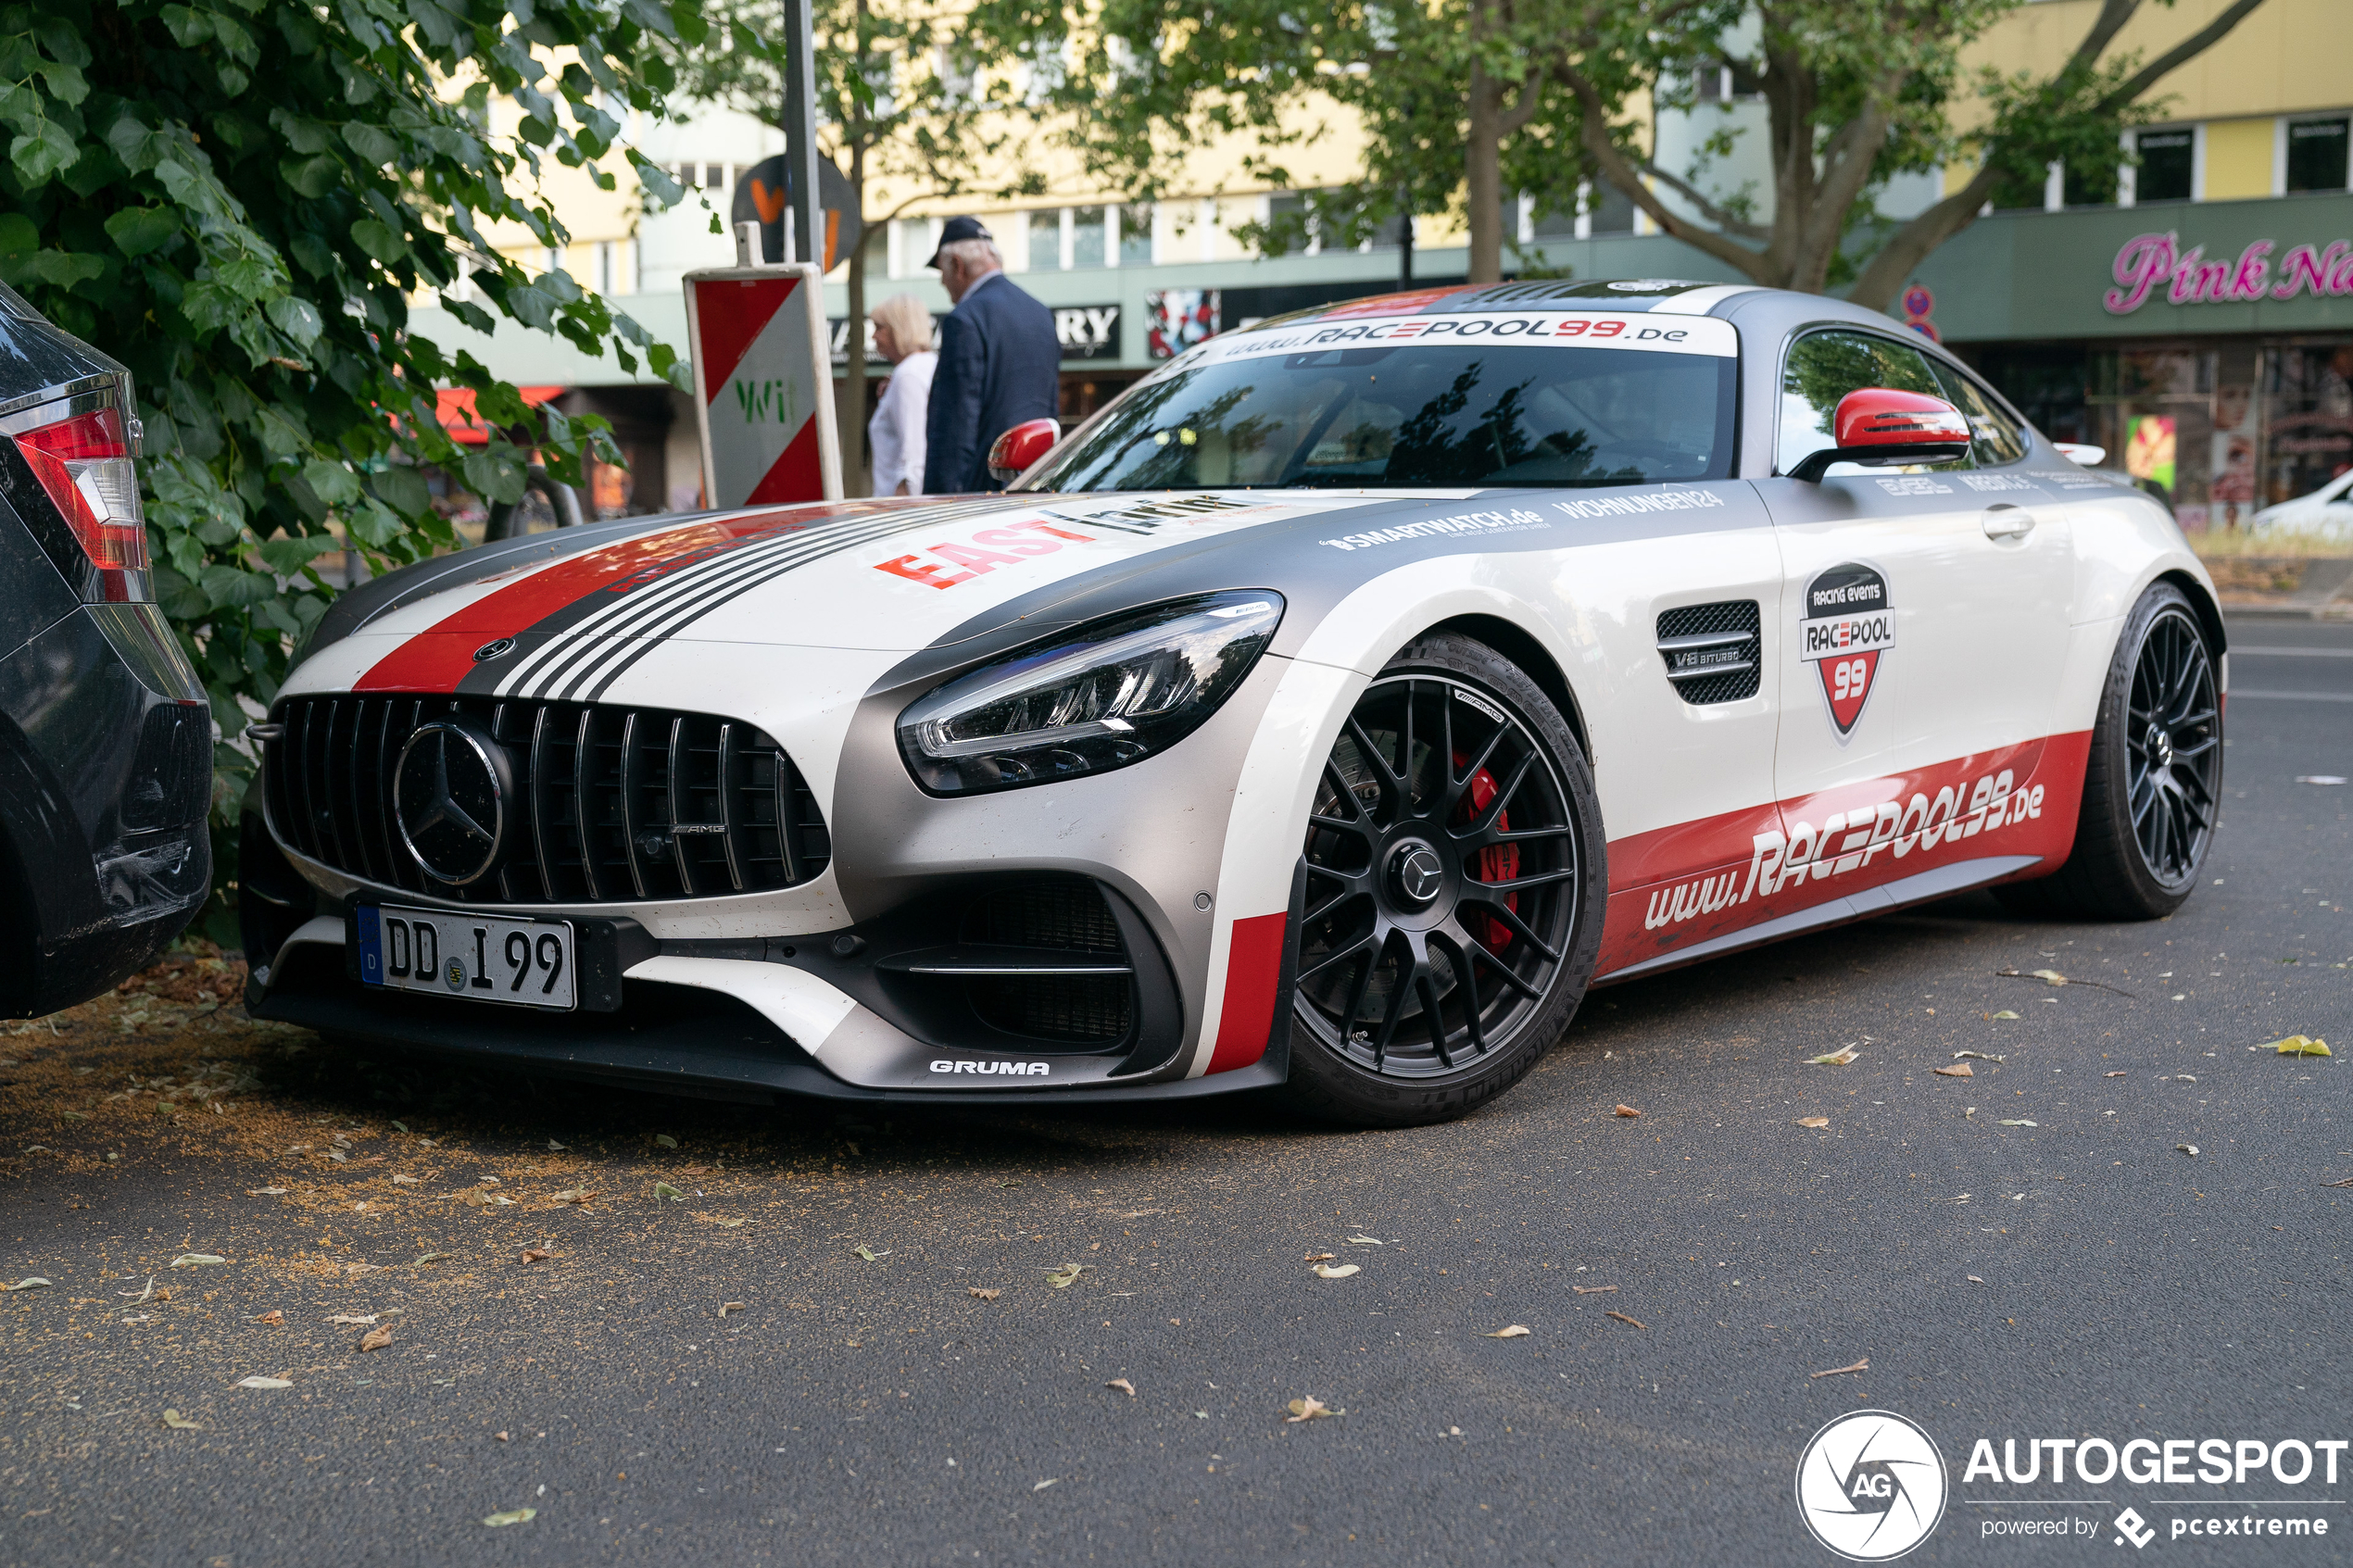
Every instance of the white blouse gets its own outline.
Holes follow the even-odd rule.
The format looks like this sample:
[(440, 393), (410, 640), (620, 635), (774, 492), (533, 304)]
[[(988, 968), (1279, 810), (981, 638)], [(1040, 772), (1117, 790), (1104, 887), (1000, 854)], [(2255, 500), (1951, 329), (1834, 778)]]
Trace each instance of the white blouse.
[(896, 495), (900, 481), (907, 482), (910, 495), (921, 495), (926, 453), (926, 426), (928, 397), (938, 356), (928, 349), (907, 357), (894, 368), (882, 392), (868, 429), (874, 477), (873, 493), (877, 496)]

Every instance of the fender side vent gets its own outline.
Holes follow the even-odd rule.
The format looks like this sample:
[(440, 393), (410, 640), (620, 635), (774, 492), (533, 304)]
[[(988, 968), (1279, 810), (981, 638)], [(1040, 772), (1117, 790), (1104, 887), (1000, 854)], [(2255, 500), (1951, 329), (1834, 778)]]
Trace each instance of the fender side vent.
[(1683, 701), (1694, 705), (1711, 705), (1755, 696), (1760, 685), (1760, 624), (1757, 601), (1737, 600), (1678, 608), (1662, 612), (1656, 621), (1657, 646), (1665, 664), (1667, 677)]

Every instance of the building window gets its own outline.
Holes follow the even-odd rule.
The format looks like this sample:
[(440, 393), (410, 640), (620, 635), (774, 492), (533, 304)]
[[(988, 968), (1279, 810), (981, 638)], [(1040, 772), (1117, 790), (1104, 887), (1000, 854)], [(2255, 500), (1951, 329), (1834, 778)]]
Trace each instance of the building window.
[(897, 258), (896, 276), (914, 276), (925, 269), (936, 247), (936, 220), (927, 218), (896, 220), (895, 226)]
[(562, 249), (555, 247), (548, 247), (544, 250), (543, 257), (546, 271), (552, 274), (563, 270), (564, 257)]
[(1586, 212), (1591, 220), (1587, 232), (1593, 235), (1631, 232), (1635, 228), (1635, 208), (1631, 199), (1607, 182), (1597, 182), (1589, 186), (1585, 200)]
[(1118, 264), (1124, 267), (1151, 265), (1153, 260), (1153, 209), (1148, 203), (1122, 207), (1118, 211)]
[(2135, 148), (2140, 161), (2134, 175), (2135, 202), (2187, 201), (2194, 196), (2194, 171), (2196, 133), (2194, 127), (2142, 132), (2135, 137)]
[(1105, 208), (1099, 206), (1072, 208), (1072, 247), (1068, 266), (1078, 269), (1099, 269), (1106, 264), (1105, 244), (1106, 234)]
[(1029, 237), (1029, 267), (1031, 270), (1060, 270), (1064, 264), (1063, 257), (1063, 209), (1032, 209), (1028, 215)]
[(2345, 115), (2328, 119), (2290, 121), (2286, 131), (2285, 188), (2288, 192), (2347, 191), (2348, 184), (2348, 119)]
[(598, 293), (606, 297), (619, 294), (617, 246), (613, 241), (598, 242), (597, 249), (598, 283)]

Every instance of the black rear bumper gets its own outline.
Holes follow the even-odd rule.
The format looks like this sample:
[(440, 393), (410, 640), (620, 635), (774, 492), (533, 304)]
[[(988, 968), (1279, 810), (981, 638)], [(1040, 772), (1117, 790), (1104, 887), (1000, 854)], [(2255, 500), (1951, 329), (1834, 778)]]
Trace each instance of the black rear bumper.
[(211, 858), (207, 822), (212, 778), (212, 720), (202, 691), (153, 605), (84, 605), (0, 659), (0, 1016), (37, 1016), (90, 998), (146, 965), (194, 917), (210, 889)]

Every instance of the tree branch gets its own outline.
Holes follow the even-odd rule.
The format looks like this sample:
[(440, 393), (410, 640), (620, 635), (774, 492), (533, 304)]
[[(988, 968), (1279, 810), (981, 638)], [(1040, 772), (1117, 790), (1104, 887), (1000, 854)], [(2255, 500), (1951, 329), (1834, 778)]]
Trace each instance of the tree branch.
[[(2129, 104), (2163, 77), (2226, 36), (2242, 20), (2262, 4), (2264, 0), (2235, 0), (2234, 4), (2206, 27), (2134, 74), (2128, 82), (2099, 102), (2103, 112)], [(2120, 0), (2110, 0), (2112, 6)]]
[(1726, 263), (1758, 283), (1771, 283), (1762, 254), (1716, 231), (1693, 223), (1668, 209), (1642, 181), (1639, 172), (1610, 138), (1601, 95), (1595, 85), (1565, 62), (1556, 68), (1561, 81), (1576, 95), (1581, 108), (1581, 141), (1608, 180), (1645, 212), (1668, 234)]
[(1761, 242), (1769, 236), (1767, 229), (1751, 221), (1736, 218), (1718, 206), (1687, 182), (1654, 163), (1646, 161), (1635, 166), (1639, 172), (1661, 182), (1699, 209), (1701, 216), (1722, 231)]
[(1991, 162), (1982, 166), (1967, 185), (1905, 223), (1872, 259), (1848, 295), (1850, 302), (1870, 308), (1883, 309), (1899, 286), (1925, 257), (1972, 222), (1992, 194), (1999, 175)]

